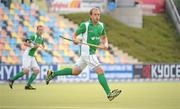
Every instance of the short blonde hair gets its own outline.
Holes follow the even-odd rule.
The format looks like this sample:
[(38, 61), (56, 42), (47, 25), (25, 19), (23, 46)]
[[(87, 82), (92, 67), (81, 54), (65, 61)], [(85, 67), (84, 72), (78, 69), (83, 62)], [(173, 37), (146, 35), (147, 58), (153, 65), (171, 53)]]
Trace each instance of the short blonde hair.
[(96, 7), (94, 8), (92, 8), (89, 13), (91, 16), (93, 12), (95, 10), (99, 10), (100, 12), (100, 9)]
[(40, 28), (44, 26), (42, 25), (38, 25), (37, 27), (37, 31), (39, 27)]

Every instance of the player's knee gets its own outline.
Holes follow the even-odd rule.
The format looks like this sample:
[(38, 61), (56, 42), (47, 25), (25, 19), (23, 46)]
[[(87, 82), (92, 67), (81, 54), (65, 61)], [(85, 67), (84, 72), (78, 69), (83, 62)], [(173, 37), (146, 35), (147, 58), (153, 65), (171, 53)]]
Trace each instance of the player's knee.
[(27, 74), (29, 73), (29, 69), (23, 69), (24, 74), (28, 75)]
[(40, 70), (38, 69), (33, 72), (36, 74), (40, 73)]
[(73, 70), (72, 74), (75, 75), (79, 75), (80, 74), (82, 70), (78, 67), (74, 67), (76, 68), (73, 68)]
[(101, 67), (97, 67), (99, 68), (96, 68), (96, 73), (99, 74), (103, 74), (104, 72), (104, 71)]
[(34, 67), (33, 72), (36, 74), (40, 73), (40, 69), (39, 68), (35, 68)]

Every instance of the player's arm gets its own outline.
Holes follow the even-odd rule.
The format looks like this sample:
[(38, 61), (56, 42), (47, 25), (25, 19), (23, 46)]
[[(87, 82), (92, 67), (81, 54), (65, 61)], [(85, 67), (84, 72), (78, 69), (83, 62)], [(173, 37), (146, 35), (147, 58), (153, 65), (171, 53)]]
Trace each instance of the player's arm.
[(25, 39), (24, 44), (26, 46), (34, 48), (38, 48), (40, 46), (37, 44), (32, 42), (36, 39), (35, 38), (32, 34), (32, 36), (29, 37), (31, 38)]
[(33, 47), (35, 48), (39, 48), (41, 45), (35, 43)]
[(30, 37), (31, 43), (31, 47), (36, 48), (36, 49), (40, 47), (40, 48), (44, 48), (44, 39), (42, 43), (42, 44), (33, 43), (34, 39), (35, 41), (35, 36), (34, 35)]
[(45, 42), (43, 38), (43, 41), (40, 45), (39, 47), (46, 51), (50, 51), (47, 46), (44, 42)]
[(43, 41), (40, 46), (41, 48), (45, 49), (44, 38)]
[(24, 44), (26, 46), (34, 48), (38, 48), (38, 45), (32, 42), (35, 40), (35, 36), (33, 35), (31, 36), (29, 37), (31, 38), (25, 39)]
[(43, 48), (45, 48), (45, 44), (43, 42), (42, 47)]
[(73, 39), (73, 43), (77, 45), (78, 44), (82, 41), (81, 40), (76, 33), (74, 33), (72, 39)]
[(24, 45), (28, 47), (32, 47), (31, 40), (29, 39), (25, 39), (24, 41)]
[(101, 49), (103, 49), (107, 50), (109, 46), (108, 43), (108, 39), (106, 35), (102, 36), (101, 37), (101, 44), (99, 45)]
[[(103, 28), (101, 36), (101, 44), (99, 45), (101, 49), (103, 49), (107, 50), (109, 46), (108, 45), (108, 37), (107, 39), (105, 28)], [(103, 27), (104, 27), (104, 26), (103, 25)]]
[(30, 39), (25, 39), (24, 44), (25, 46), (34, 48), (38, 48), (40, 46), (38, 44), (32, 43), (34, 42)]
[(86, 30), (85, 23), (83, 21), (83, 24), (82, 22), (76, 31), (73, 35), (72, 39), (73, 39), (74, 44), (76, 44), (76, 45), (80, 43), (81, 41), (80, 37), (79, 39), (78, 36), (79, 34), (83, 34)]
[(39, 48), (40, 46), (40, 48), (45, 50), (45, 48), (44, 39), (43, 42), (40, 44), (36, 44), (35, 42), (34, 48)]

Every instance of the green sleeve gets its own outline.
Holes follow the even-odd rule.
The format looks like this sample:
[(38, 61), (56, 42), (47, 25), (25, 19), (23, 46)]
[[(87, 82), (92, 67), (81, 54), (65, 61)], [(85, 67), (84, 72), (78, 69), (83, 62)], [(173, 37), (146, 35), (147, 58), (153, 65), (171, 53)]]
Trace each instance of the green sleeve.
[(30, 40), (33, 41), (35, 40), (35, 36), (33, 34), (31, 37), (30, 35)]
[(44, 45), (44, 39), (43, 37), (42, 45)]
[(104, 24), (103, 25), (102, 36), (104, 36), (105, 35), (106, 37), (106, 32)]
[(76, 35), (82, 34), (85, 33), (86, 29), (85, 23), (83, 21), (83, 24), (82, 22), (76, 31)]

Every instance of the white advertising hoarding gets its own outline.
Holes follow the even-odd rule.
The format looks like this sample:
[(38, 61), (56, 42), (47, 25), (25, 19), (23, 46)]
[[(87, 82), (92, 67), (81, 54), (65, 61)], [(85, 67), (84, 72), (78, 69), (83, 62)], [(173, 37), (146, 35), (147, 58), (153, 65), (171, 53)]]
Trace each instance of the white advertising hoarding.
[(101, 8), (99, 9), (103, 12), (105, 10), (107, 2), (107, 0), (53, 0), (51, 3), (49, 9), (50, 7), (50, 11), (62, 13), (67, 13), (82, 12), (89, 12), (90, 9), (94, 7)]

